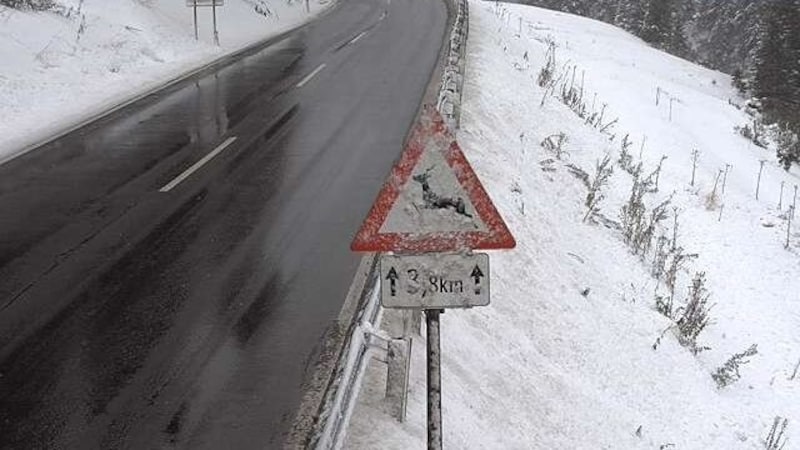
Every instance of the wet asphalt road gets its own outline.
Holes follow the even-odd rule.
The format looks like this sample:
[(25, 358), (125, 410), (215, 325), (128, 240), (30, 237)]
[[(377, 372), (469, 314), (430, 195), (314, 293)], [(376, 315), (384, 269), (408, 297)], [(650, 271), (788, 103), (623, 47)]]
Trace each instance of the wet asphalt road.
[[(302, 385), (328, 326), (338, 315), (360, 258), (349, 251), (349, 242), (373, 200), (413, 120), (433, 70), (445, 32), (446, 10), (442, 0), (345, 0), (319, 20), (237, 60), (155, 94), (0, 167), (0, 449), (206, 448), (211, 449), (279, 448), (284, 441), (302, 396)], [(205, 161), (184, 178), (179, 175)]]

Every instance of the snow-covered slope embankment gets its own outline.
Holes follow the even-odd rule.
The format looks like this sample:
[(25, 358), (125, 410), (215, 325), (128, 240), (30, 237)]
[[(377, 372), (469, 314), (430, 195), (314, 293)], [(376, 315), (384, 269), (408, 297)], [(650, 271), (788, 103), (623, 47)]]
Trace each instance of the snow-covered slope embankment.
[[(526, 6), (472, 1), (468, 55), (460, 143), (518, 239), (516, 251), (492, 255), (493, 305), (469, 311), (449, 311), (442, 316), (444, 437), (446, 448), (617, 449), (761, 449), (776, 415), (789, 419), (787, 449), (800, 443), (800, 374), (791, 379), (800, 356), (800, 228), (790, 233), (790, 249), (783, 249), (786, 236), (785, 210), (794, 184), (800, 184), (797, 170), (787, 174), (776, 167), (773, 154), (751, 146), (732, 130), (749, 119), (727, 101), (735, 95), (728, 77), (651, 49), (638, 39), (606, 24)], [(382, 400), (385, 367), (372, 365), (349, 431), (348, 448), (425, 448), (425, 401), (424, 342), (415, 341), (407, 423), (399, 424), (390, 417)], [(647, 212), (672, 195), (666, 218), (658, 224), (651, 248), (636, 256), (625, 241), (619, 212), (629, 199), (634, 178), (619, 165), (621, 142), (627, 133), (634, 167), (642, 159), (643, 174), (651, 173), (665, 155), (657, 191), (643, 194)], [(678, 273), (672, 319), (657, 311), (655, 295), (665, 295), (665, 282), (651, 275), (657, 237), (673, 238), (673, 212), (678, 212), (677, 245), (698, 256), (689, 259)], [(710, 347), (696, 354), (679, 343), (676, 323), (685, 307), (691, 281), (697, 272), (706, 272), (711, 322), (697, 337), (698, 347)], [(559, 89), (547, 93), (537, 81), (552, 43), (556, 54), (554, 79), (576, 77), (572, 87), (582, 86), (585, 119), (563, 103)], [(596, 162), (609, 153), (615, 171), (604, 188), (596, 221), (585, 221), (587, 188), (574, 174), (577, 167), (594, 179)], [(721, 389), (711, 375), (732, 356), (757, 343), (758, 353), (739, 368), (741, 379)], [(561, 132), (566, 136), (561, 155), (543, 148), (542, 141)], [(758, 202), (753, 198), (760, 159), (767, 159)], [(694, 186), (690, 186), (694, 149), (700, 151)], [(781, 211), (777, 210), (781, 180), (787, 186)], [(728, 166), (724, 194), (718, 174)], [(586, 120), (604, 109), (602, 120)]]

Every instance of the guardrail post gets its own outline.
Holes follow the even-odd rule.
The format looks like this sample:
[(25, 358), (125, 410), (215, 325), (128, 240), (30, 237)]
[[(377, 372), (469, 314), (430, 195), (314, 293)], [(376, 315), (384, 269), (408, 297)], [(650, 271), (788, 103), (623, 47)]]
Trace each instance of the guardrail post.
[(409, 337), (402, 339), (393, 339), (388, 342), (387, 361), (387, 374), (386, 397), (391, 409), (392, 415), (401, 422), (405, 421), (407, 405), (407, 397), (410, 368), (410, 361), (412, 341)]

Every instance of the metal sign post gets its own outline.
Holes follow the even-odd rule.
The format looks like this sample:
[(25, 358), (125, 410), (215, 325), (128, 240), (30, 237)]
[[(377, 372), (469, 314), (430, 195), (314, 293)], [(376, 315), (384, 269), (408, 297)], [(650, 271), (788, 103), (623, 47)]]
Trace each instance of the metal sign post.
[(395, 252), (394, 256), (383, 254), (380, 262), (381, 300), (383, 307), (425, 312), (427, 331), (427, 405), (428, 449), (441, 450), (443, 441), (442, 414), (440, 316), (446, 308), (469, 308), (488, 305), (490, 301), (489, 256), (471, 252), (478, 249), (512, 249), (516, 242), (438, 112), (433, 107), (426, 107), (407, 144), (351, 245), (353, 251), (378, 252)]
[(214, 41), (215, 45), (219, 46), (220, 45), (218, 32), (217, 25), (217, 17), (216, 13), (217, 3), (218, 2), (214, 1), (212, 3), (213, 31), (214, 37)]
[(433, 309), (426, 311), (427, 345), (427, 388), (428, 392), (427, 411), (428, 445), (428, 450), (442, 450), (442, 422), (441, 399), (441, 357), (440, 334), (440, 314), (445, 311)]
[(199, 41), (198, 15), (198, 7), (212, 7), (213, 32), (215, 45), (219, 45), (219, 37), (217, 25), (217, 19), (216, 8), (219, 6), (224, 6), (224, 0), (186, 0), (186, 6), (194, 8), (193, 9), (195, 39)]
[(198, 17), (198, 5), (197, 0), (193, 0), (193, 7), (194, 27), (195, 37), (196, 41), (199, 40)]

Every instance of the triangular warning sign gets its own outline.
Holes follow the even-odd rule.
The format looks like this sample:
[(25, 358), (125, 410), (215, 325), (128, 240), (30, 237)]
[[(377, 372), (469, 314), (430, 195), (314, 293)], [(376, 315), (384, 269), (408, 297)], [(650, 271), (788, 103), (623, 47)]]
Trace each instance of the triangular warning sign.
[(352, 251), (417, 253), (458, 251), (473, 249), (512, 249), (517, 244), (439, 113), (433, 107), (426, 107), (413, 131), (400, 158), (393, 167), (376, 200), (351, 245)]

